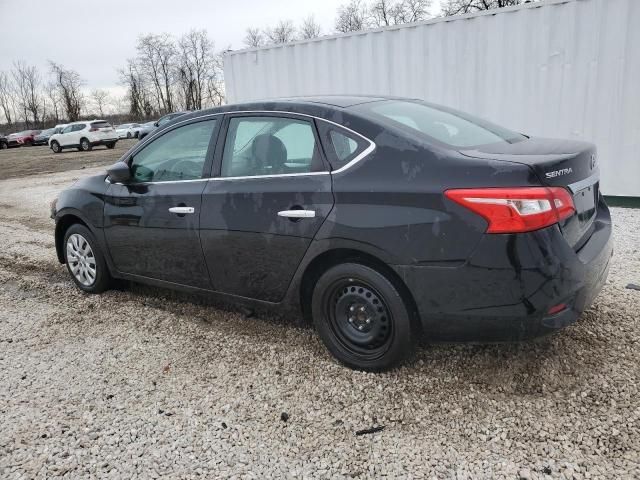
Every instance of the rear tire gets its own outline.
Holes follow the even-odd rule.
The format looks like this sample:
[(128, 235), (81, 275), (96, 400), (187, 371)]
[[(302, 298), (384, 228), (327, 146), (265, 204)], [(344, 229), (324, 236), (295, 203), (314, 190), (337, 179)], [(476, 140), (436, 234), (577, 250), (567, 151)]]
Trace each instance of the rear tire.
[(51, 148), (54, 153), (60, 153), (62, 149), (57, 141), (52, 141), (51, 144)]
[(88, 228), (80, 224), (74, 224), (65, 231), (63, 248), (67, 269), (72, 279), (78, 288), (88, 293), (100, 293), (108, 289), (112, 282), (110, 274), (98, 242)]
[(127, 139), (131, 139), (132, 135), (131, 132), (127, 132), (127, 136), (126, 137)]
[(382, 371), (397, 367), (413, 353), (419, 332), (414, 328), (410, 311), (397, 288), (387, 277), (370, 267), (355, 263), (343, 263), (330, 268), (317, 281), (312, 297), (312, 314), (314, 323), (319, 335), (327, 348), (340, 362), (351, 368), (368, 371)]
[(80, 141), (80, 150), (85, 152), (93, 150), (91, 144), (88, 139), (84, 138), (83, 137)]
[(116, 145), (115, 142), (113, 143), (107, 143), (106, 146), (108, 149), (113, 149), (115, 146)]

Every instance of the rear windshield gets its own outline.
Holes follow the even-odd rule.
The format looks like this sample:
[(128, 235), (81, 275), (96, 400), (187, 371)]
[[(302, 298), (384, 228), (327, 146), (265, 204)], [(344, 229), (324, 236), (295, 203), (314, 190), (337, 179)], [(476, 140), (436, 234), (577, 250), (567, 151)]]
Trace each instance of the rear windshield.
[(499, 143), (515, 143), (528, 138), (523, 135), (498, 126), (467, 114), (452, 109), (419, 102), (397, 101), (372, 102), (359, 105), (354, 108), (402, 129), (421, 133), (430, 138), (454, 148), (468, 148), (476, 146)]
[(107, 122), (105, 121), (99, 121), (97, 122), (92, 122), (91, 125), (92, 128), (103, 128), (112, 126)]

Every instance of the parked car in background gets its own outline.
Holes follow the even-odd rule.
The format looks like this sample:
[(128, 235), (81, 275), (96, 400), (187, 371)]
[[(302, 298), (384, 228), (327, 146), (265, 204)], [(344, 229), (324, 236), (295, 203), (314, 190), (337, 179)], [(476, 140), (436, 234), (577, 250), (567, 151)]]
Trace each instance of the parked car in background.
[(48, 141), (51, 136), (55, 133), (56, 133), (56, 129), (55, 128), (52, 128), (41, 131), (38, 135), (34, 135), (33, 143), (31, 143), (35, 146), (46, 145), (48, 145)]
[(141, 126), (141, 125), (137, 123), (129, 123), (127, 124), (122, 124), (115, 127), (115, 130), (117, 134), (119, 139), (124, 138), (138, 138)]
[(67, 125), (68, 124), (58, 124), (54, 127), (55, 133), (60, 133)]
[(58, 153), (67, 148), (76, 148), (82, 151), (90, 151), (94, 146), (103, 145), (110, 149), (114, 148), (118, 139), (115, 129), (107, 122), (103, 120), (94, 120), (90, 121), (82, 121), (71, 123), (66, 125), (61, 132), (53, 135), (49, 139), (49, 145), (53, 152)]
[(165, 115), (158, 120), (154, 122), (148, 122), (152, 125), (145, 124), (146, 127), (142, 128), (139, 133), (139, 139), (142, 139), (155, 130), (161, 127), (174, 119), (187, 113), (189, 113), (187, 110), (182, 112), (176, 112)]
[(157, 127), (155, 127), (155, 125), (156, 121), (151, 121), (141, 125), (139, 129), (139, 133), (138, 138), (141, 140)]
[(548, 333), (572, 324), (597, 296), (606, 280), (613, 247), (611, 217), (599, 189), (600, 178), (595, 146), (586, 142), (528, 137), (455, 110), (413, 99), (335, 96), (276, 100), (226, 106), (186, 115), (130, 150), (104, 174), (82, 179), (61, 194), (54, 205), (56, 255), (80, 290), (96, 293), (106, 290), (114, 277), (211, 294), (223, 301), (293, 313), (311, 319), (329, 351), (347, 366), (367, 370), (384, 370), (398, 365), (410, 354), (422, 334), (432, 339), (484, 341), (519, 340)]
[(8, 140), (4, 135), (0, 135), (0, 149), (7, 149), (8, 147)]
[(7, 137), (8, 139), (8, 147), (32, 146), (34, 141), (35, 136), (41, 132), (38, 130), (27, 130), (11, 134)]

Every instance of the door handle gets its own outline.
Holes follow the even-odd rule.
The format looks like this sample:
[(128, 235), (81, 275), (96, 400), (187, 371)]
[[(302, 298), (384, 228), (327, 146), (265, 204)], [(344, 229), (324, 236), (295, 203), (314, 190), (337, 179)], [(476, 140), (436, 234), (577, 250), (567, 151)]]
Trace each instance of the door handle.
[(172, 207), (168, 209), (170, 213), (181, 214), (191, 214), (195, 212), (195, 211), (194, 207), (180, 206), (178, 207)]
[(315, 217), (315, 211), (309, 210), (295, 209), (297, 210), (287, 210), (279, 211), (277, 215), (281, 217), (292, 218), (294, 219), (313, 218)]

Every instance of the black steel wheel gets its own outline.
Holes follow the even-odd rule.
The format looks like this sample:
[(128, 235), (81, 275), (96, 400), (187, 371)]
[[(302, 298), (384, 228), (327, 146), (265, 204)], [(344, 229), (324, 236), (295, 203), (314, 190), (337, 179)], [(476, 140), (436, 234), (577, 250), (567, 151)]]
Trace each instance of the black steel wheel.
[(413, 350), (416, 339), (416, 334), (408, 308), (395, 285), (379, 272), (367, 266), (354, 263), (345, 263), (330, 268), (319, 279), (314, 290), (312, 302), (312, 313), (316, 327), (325, 345), (338, 360), (350, 367), (362, 370), (379, 371), (398, 366)]
[(80, 141), (80, 150), (86, 152), (91, 150), (92, 148), (91, 144), (88, 139), (84, 138), (83, 137)]

